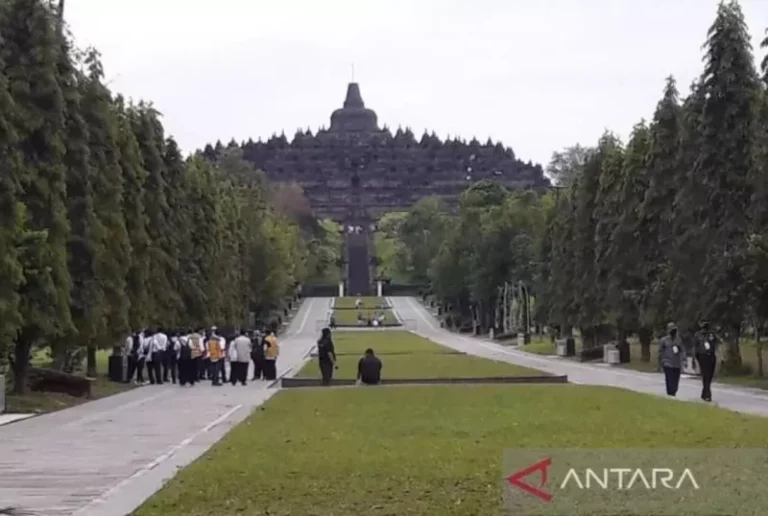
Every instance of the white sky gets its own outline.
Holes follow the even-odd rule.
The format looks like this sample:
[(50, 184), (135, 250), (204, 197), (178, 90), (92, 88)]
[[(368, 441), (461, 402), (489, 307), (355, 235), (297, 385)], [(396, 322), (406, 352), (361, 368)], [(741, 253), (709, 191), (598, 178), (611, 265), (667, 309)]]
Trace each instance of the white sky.
[[(418, 138), (426, 127), (444, 138), (447, 134), (484, 140), (490, 137), (512, 147), (521, 159), (547, 164), (552, 151), (577, 143), (592, 145), (607, 127), (625, 137), (640, 118), (650, 118), (668, 74), (674, 74), (683, 93), (702, 69), (701, 47), (716, 13), (716, 0), (114, 0), (67, 0), (65, 16), (80, 46), (95, 46), (101, 51), (110, 87), (130, 98), (152, 100), (164, 116), (164, 126), (188, 152), (209, 142), (264, 138), (284, 130), (290, 139), (297, 128), (328, 126), (331, 112), (341, 106), (353, 64), (366, 106), (376, 110), (381, 125), (412, 127)], [(741, 0), (755, 47), (768, 25), (768, 0)]]

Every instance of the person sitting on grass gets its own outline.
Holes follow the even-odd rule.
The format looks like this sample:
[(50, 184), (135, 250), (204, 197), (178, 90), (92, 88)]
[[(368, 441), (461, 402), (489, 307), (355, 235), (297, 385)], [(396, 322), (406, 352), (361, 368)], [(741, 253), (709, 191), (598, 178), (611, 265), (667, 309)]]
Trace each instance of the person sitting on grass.
[(357, 382), (358, 385), (379, 385), (381, 378), (382, 363), (378, 357), (376, 357), (373, 350), (369, 348), (365, 352), (364, 356), (360, 358), (358, 363)]

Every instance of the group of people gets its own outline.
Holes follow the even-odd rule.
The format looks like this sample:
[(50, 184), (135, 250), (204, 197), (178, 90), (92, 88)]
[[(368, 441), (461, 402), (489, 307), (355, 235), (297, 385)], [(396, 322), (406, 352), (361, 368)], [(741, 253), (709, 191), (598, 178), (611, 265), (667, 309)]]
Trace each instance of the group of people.
[[(254, 368), (252, 380), (276, 380), (276, 359), (280, 356), (275, 324), (268, 331), (254, 330), (241, 330), (228, 339), (219, 334), (218, 329), (214, 327), (207, 331), (201, 329), (189, 331), (168, 331), (162, 328), (137, 332), (126, 338), (124, 352), (128, 360), (128, 381), (138, 384), (162, 384), (170, 381), (174, 384), (192, 385), (208, 379), (213, 386), (219, 386), (228, 381), (225, 363), (230, 363), (229, 380), (235, 386), (238, 382), (246, 386), (249, 365), (252, 361)], [(146, 367), (149, 383), (143, 378)]]
[[(320, 339), (317, 342), (317, 348), (318, 360), (323, 386), (330, 386), (332, 381), (333, 373), (338, 368), (337, 357), (330, 328), (323, 328)], [(381, 379), (382, 362), (370, 347), (359, 360), (357, 370), (357, 381), (358, 385), (376, 385), (380, 383)]]
[[(666, 391), (669, 396), (676, 396), (682, 371), (686, 362), (687, 353), (675, 323), (670, 322), (667, 326), (667, 334), (659, 340), (659, 368), (663, 370), (665, 377)], [(712, 402), (711, 384), (715, 373), (717, 358), (717, 349), (721, 340), (711, 330), (708, 322), (701, 322), (698, 331), (694, 334), (692, 350), (702, 379), (702, 388), (701, 399), (707, 402)]]

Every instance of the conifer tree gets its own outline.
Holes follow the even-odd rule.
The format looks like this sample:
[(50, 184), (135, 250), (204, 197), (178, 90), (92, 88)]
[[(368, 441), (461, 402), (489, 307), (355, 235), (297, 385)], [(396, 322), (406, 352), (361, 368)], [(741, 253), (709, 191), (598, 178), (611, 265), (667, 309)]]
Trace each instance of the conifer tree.
[(43, 339), (49, 340), (70, 332), (72, 325), (69, 308), (69, 292), (71, 283), (67, 266), (67, 242), (69, 231), (66, 206), (66, 168), (63, 163), (65, 150), (66, 108), (62, 92), (60, 70), (62, 46), (56, 31), (56, 20), (48, 6), (36, 0), (8, 0), (5, 17), (0, 18), (0, 32), (3, 36), (2, 54), (8, 86), (16, 105), (15, 129), (24, 156), (23, 173), (19, 176), (23, 192), (21, 200), (26, 207), (25, 225), (31, 231), (22, 241), (20, 249), (25, 281), (20, 290), (23, 324), (15, 341), (13, 366), (15, 392), (25, 392), (30, 351)]
[[(104, 304), (104, 329), (97, 337), (96, 346), (105, 347), (120, 342), (130, 328), (128, 319), (130, 302), (128, 297), (126, 281), (131, 263), (131, 248), (123, 209), (124, 203), (123, 173), (120, 162), (118, 114), (109, 91), (103, 83), (103, 71), (98, 52), (92, 49), (87, 52), (84, 63), (87, 69), (80, 82), (82, 116), (88, 127), (90, 158), (92, 173), (93, 209), (100, 226), (99, 254), (95, 257), (98, 282), (103, 292)], [(89, 361), (89, 367), (96, 366)]]

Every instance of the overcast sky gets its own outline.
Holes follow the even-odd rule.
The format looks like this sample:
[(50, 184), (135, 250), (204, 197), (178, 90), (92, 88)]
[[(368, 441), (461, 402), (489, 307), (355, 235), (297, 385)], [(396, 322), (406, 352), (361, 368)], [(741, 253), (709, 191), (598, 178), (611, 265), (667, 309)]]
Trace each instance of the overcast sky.
[[(635, 123), (651, 116), (667, 75), (674, 74), (683, 92), (702, 69), (701, 48), (716, 11), (715, 0), (128, 0), (67, 0), (65, 16), (79, 46), (95, 46), (101, 51), (110, 87), (130, 98), (152, 100), (164, 116), (164, 126), (188, 152), (208, 142), (264, 138), (284, 130), (290, 139), (298, 128), (328, 126), (331, 112), (341, 105), (354, 63), (354, 79), (359, 82), (364, 100), (390, 128), (410, 126), (419, 137), (426, 127), (438, 134), (499, 140), (512, 147), (520, 158), (545, 164), (554, 150), (577, 143), (592, 145), (607, 127), (625, 138)], [(741, 0), (755, 47), (768, 23), (768, 0)]]

